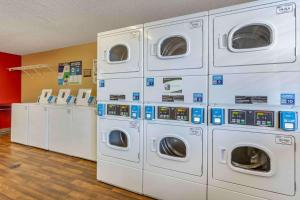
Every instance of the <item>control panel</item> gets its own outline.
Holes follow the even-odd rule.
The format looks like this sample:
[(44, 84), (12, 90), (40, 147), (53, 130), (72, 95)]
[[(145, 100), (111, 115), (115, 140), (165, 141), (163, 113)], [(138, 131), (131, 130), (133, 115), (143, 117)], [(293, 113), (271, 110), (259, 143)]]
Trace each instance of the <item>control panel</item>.
[(185, 121), (189, 121), (189, 108), (181, 107), (172, 107), (158, 106), (158, 111), (157, 118), (159, 119), (170, 120)]
[(132, 105), (131, 108), (131, 118), (134, 119), (140, 119), (141, 115), (141, 106), (136, 105)]
[(211, 123), (214, 125), (220, 125), (224, 124), (225, 120), (224, 122), (225, 110), (222, 108), (212, 108), (211, 111)]
[(274, 127), (274, 113), (273, 111), (255, 110), (245, 110), (229, 109), (228, 112), (228, 124), (244, 125), (255, 126), (270, 127)]
[(285, 131), (294, 131), (298, 129), (298, 114), (297, 112), (285, 111), (280, 111), (279, 114), (280, 128)]
[(107, 104), (107, 115), (120, 116), (125, 117), (129, 117), (130, 115), (130, 106), (128, 105), (111, 104), (110, 104)]

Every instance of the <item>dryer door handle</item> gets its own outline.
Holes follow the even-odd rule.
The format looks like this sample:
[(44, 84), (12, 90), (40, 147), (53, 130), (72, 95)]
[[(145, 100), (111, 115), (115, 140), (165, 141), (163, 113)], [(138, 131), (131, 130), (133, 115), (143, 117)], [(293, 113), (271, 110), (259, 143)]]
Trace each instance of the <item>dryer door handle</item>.
[(107, 61), (107, 56), (108, 50), (104, 50), (103, 53), (102, 61), (103, 59), (103, 61)]
[(151, 151), (156, 152), (156, 140), (157, 142), (156, 138), (152, 138), (151, 141)]
[(107, 138), (105, 133), (103, 133), (101, 134), (102, 142), (105, 143), (106, 143), (106, 138)]
[(226, 164), (227, 162), (227, 152), (226, 148), (222, 147), (219, 148), (219, 154), (220, 152), (219, 157), (219, 162), (223, 164)]
[(157, 44), (151, 44), (150, 47), (150, 52), (151, 54), (149, 55), (153, 56), (157, 56), (158, 46)]
[(228, 35), (226, 34), (221, 34), (223, 35), (219, 35), (218, 41), (218, 45), (220, 49), (225, 49), (227, 46), (228, 39)]

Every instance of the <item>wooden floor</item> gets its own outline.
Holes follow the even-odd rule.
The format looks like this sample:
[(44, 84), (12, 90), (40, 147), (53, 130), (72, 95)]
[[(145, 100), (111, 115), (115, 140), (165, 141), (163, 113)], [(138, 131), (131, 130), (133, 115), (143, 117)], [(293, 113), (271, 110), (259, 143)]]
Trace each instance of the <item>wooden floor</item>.
[(0, 200), (10, 199), (25, 200), (54, 200), (77, 199), (91, 199), (95, 200), (99, 199), (112, 200), (120, 199), (124, 200), (147, 199), (151, 199), (96, 181), (96, 163), (43, 150), (39, 149), (11, 143), (9, 135), (0, 136)]

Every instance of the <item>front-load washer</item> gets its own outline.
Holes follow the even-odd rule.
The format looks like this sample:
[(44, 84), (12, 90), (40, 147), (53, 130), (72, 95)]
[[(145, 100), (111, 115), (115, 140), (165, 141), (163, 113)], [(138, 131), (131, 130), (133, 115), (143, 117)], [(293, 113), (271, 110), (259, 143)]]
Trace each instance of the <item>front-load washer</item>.
[(298, 120), (299, 107), (288, 106), (278, 106), (240, 105), (224, 106), (220, 105), (217, 107), (210, 107), (210, 121), (208, 137), (208, 200), (271, 200), (295, 200), (300, 198), (299, 187), (300, 176), (298, 171), (300, 167), (300, 164), (296, 161), (300, 159), (298, 149), (296, 145), (300, 140), (300, 133), (298, 129), (299, 118)]
[(98, 70), (98, 79), (106, 78), (110, 78), (143, 77), (143, 25), (137, 25), (130, 27), (104, 32), (98, 34)]
[(98, 111), (97, 134), (97, 180), (110, 184), (132, 191), (139, 193), (142, 193), (142, 182), (143, 176), (142, 172), (143, 168), (143, 120), (141, 120), (142, 113), (143, 87), (143, 78), (126, 78), (121, 79), (102, 79), (98, 81)]
[(300, 25), (299, 2), (292, 0), (262, 0), (234, 6), (213, 10), (209, 12), (210, 22), (209, 54), (209, 74), (228, 73), (268, 72), (277, 71), (299, 71), (300, 67), (297, 57), (299, 54)]
[(171, 75), (207, 75), (208, 67), (208, 12), (204, 12), (200, 13), (153, 22), (147, 23), (144, 26), (144, 64), (145, 76), (150, 76)]
[(206, 200), (207, 168), (207, 164), (206, 160), (207, 156), (207, 127), (206, 123), (207, 89), (207, 76), (157, 76), (150, 79), (145, 77), (144, 96), (144, 169), (143, 190), (144, 194), (153, 197), (160, 199), (197, 199)]

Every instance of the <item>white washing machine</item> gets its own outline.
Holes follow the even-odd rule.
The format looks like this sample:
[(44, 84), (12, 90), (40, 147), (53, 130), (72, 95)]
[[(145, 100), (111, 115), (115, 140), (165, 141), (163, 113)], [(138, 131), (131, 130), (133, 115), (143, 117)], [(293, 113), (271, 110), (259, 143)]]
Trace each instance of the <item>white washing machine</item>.
[(207, 75), (208, 61), (208, 12), (199, 13), (153, 22), (144, 24), (144, 68), (146, 77), (156, 76), (189, 75), (193, 74), (202, 75)]
[(220, 105), (217, 107), (210, 107), (210, 114), (211, 118), (208, 137), (208, 200), (271, 200), (295, 200), (300, 199), (299, 187), (300, 175), (298, 171), (300, 167), (298, 160), (300, 159), (298, 149), (295, 145), (300, 142), (300, 133), (298, 127), (299, 121), (298, 117), (299, 113), (299, 107), (287, 106), (237, 105)]
[(19, 103), (16, 103), (12, 104), (12, 112), (11, 117), (12, 115), (11, 122), (11, 141), (17, 143), (28, 145), (28, 118), (29, 120), (28, 111), (28, 104)]
[(145, 108), (144, 133), (145, 131), (144, 148), (144, 168), (143, 191), (145, 195), (160, 199), (195, 199), (206, 200), (207, 180), (207, 127), (206, 123), (207, 87), (207, 76), (183, 76), (181, 77), (157, 77), (153, 78), (155, 84), (146, 84), (144, 88), (145, 92), (144, 96)]
[(300, 71), (299, 59), (296, 58), (299, 54), (300, 26), (299, 1), (287, 0), (263, 0), (244, 4), (228, 7), (210, 11), (210, 33), (209, 44), (210, 48), (209, 59), (210, 63), (209, 72), (211, 74), (261, 72), (288, 71)]
[(139, 77), (143, 77), (143, 25), (137, 25), (130, 27), (104, 32), (98, 34), (98, 79), (115, 77), (116, 78)]
[[(47, 105), (37, 104), (27, 104), (28, 106), (28, 145), (48, 150), (48, 107)], [(26, 127), (23, 127), (24, 131), (26, 130)]]
[(143, 122), (141, 118), (142, 114), (143, 90), (143, 78), (122, 78), (117, 79), (102, 79), (98, 81), (98, 118), (97, 139), (98, 145), (97, 174), (97, 179), (104, 182), (139, 193), (142, 193), (142, 182), (143, 176), (142, 172), (143, 168)]

